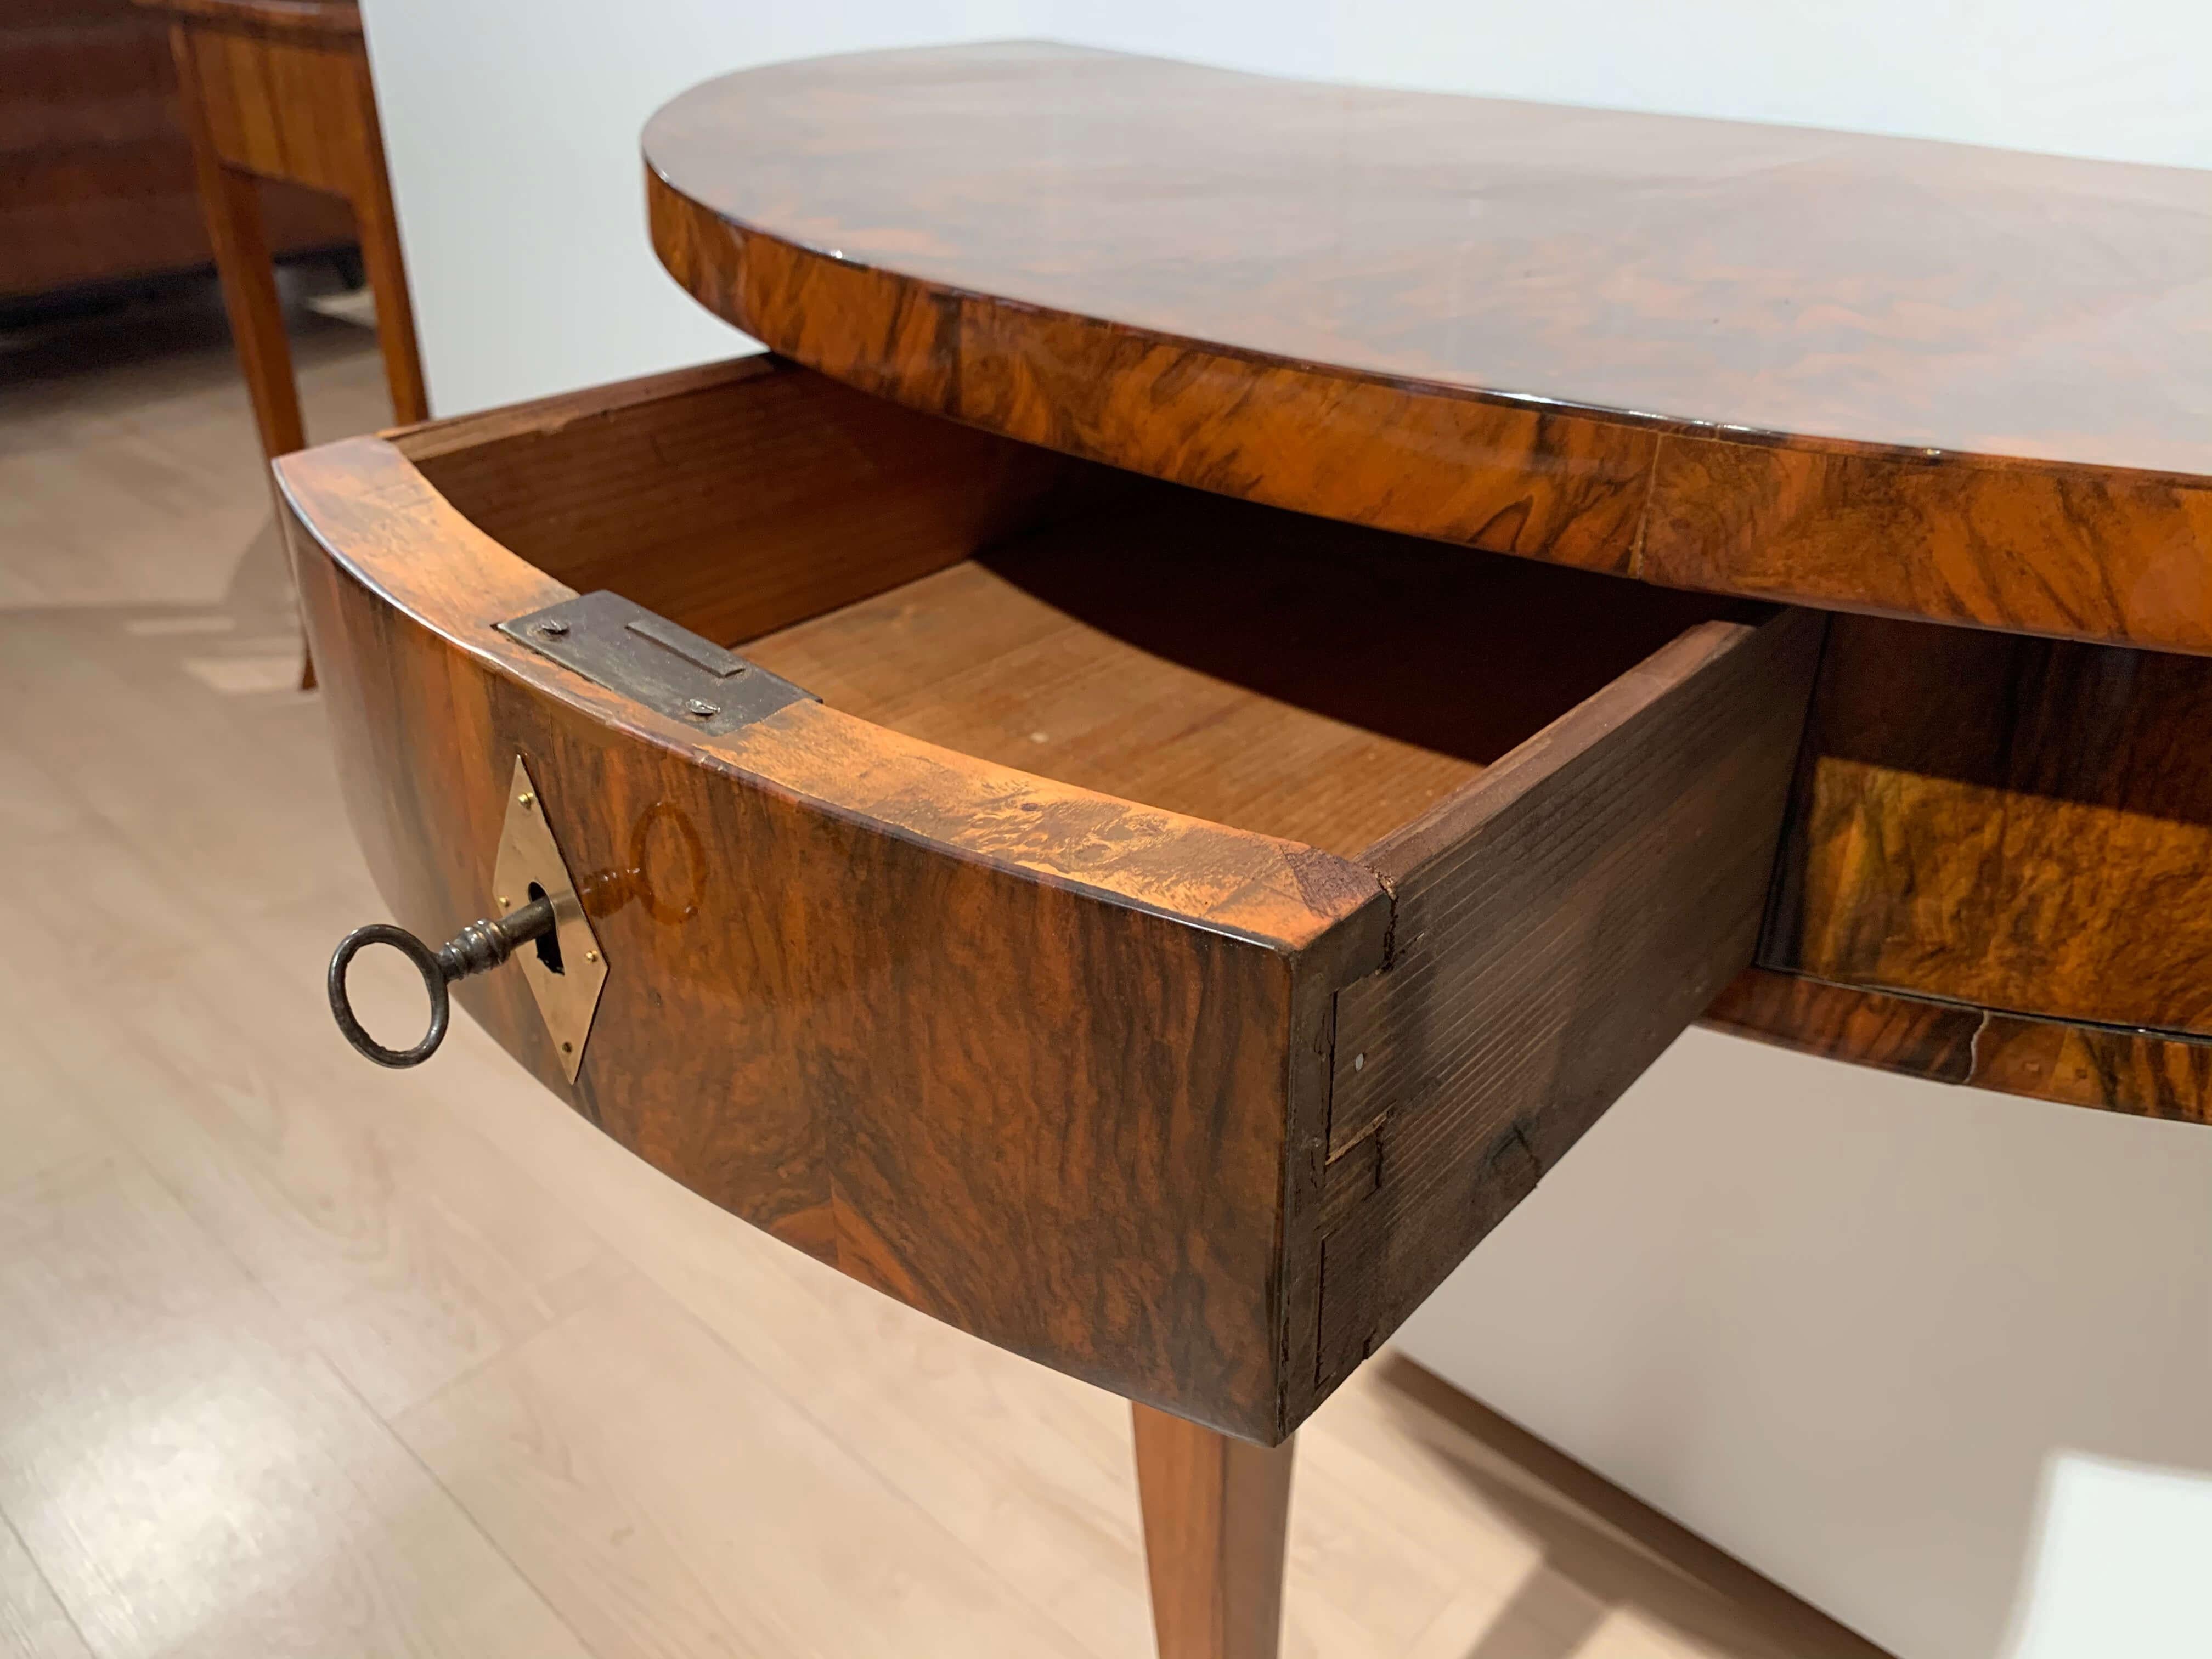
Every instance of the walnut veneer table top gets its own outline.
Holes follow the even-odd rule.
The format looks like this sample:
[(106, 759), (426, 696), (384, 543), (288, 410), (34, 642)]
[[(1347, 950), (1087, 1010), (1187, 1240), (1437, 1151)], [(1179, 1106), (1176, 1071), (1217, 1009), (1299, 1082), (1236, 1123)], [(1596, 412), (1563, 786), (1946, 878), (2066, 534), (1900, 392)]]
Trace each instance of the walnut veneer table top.
[(678, 99), (650, 129), (647, 154), (675, 185), (704, 204), (783, 239), (932, 283), (1263, 354), (1695, 428), (2212, 476), (2212, 173), (2102, 163), (1820, 131), (1316, 84), (1057, 46), (1006, 45), (822, 58), (726, 76)]
[(1276, 504), (1671, 582), (2039, 632), (2201, 651), (2212, 641), (2212, 173), (2067, 160), (1929, 142), (1300, 82), (1055, 45), (1002, 44), (816, 58), (723, 76), (674, 100), (646, 131), (657, 242), (665, 262), (706, 303), (781, 350), (869, 389), (1023, 438)]

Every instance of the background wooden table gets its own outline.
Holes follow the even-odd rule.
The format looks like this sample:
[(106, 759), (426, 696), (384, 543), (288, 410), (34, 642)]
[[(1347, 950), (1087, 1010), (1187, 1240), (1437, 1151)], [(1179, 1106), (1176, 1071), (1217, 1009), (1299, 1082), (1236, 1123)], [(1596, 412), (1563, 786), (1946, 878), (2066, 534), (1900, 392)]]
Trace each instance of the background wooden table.
[(197, 162), (201, 197), (264, 453), (269, 459), (301, 448), (306, 440), (257, 181), (267, 179), (307, 186), (343, 198), (355, 217), (362, 261), (375, 296), (378, 330), (395, 419), (404, 423), (425, 419), (429, 413), (358, 6), (338, 0), (137, 0), (168, 17), (181, 97)]

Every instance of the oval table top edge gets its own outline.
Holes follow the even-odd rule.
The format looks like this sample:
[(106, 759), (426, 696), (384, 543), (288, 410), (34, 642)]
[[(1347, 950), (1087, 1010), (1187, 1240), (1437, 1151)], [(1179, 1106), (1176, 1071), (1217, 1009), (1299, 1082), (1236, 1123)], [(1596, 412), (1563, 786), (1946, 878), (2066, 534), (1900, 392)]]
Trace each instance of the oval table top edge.
[[(964, 254), (951, 240), (1018, 209), (986, 198), (1023, 183), (933, 137), (975, 80), (1018, 82), (1039, 61), (1066, 80), (1064, 53), (1086, 74), (1194, 76), (1268, 88), (1268, 78), (1054, 47), (866, 53), (746, 71), (684, 94), (653, 118), (644, 140), (649, 218), (661, 260), (700, 302), (784, 356), (879, 395), (969, 424), (1132, 470), (1300, 511), (1681, 586), (2148, 648), (2212, 653), (2212, 453), (2204, 471), (1907, 442), (1742, 423), (1411, 372), (1389, 355), (1296, 353), (1171, 326), (1162, 307), (1247, 283), (1254, 307), (1331, 285), (1264, 252), (1228, 257), (1196, 250), (1164, 301), (1137, 271), (1128, 307), (1054, 304), (1066, 273), (977, 280), (992, 248)], [(812, 101), (823, 107), (771, 167), (760, 211), (741, 210), (714, 157), (743, 146), (745, 100), (757, 92), (778, 118)], [(886, 167), (921, 202), (910, 222), (846, 234), (836, 215), (856, 176)], [(910, 106), (921, 151), (946, 149), (981, 173), (885, 160), (882, 142)], [(1362, 91), (1359, 97), (1478, 107), (1486, 121), (1552, 107)], [(1130, 198), (1157, 189), (1170, 212), (1178, 173), (1161, 184), (1122, 179)], [(2050, 162), (2100, 179), (2112, 164)], [(1067, 169), (1096, 161), (1079, 135)], [(1812, 133), (1820, 144), (1850, 147), (1851, 135)], [(1640, 116), (1638, 124), (1737, 128)], [(1429, 325), (1416, 302), (1405, 328)]]

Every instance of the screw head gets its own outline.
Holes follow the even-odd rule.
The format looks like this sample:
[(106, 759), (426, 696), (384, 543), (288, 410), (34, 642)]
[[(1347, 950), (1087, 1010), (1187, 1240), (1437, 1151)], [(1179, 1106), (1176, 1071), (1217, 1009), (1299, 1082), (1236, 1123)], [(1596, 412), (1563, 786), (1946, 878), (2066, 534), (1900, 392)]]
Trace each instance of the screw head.
[(565, 1054), (573, 1052), (573, 1042), (564, 1041), (561, 1044), (562, 1051)]
[(587, 950), (585, 954), (586, 961), (592, 963), (599, 963), (599, 953), (592, 950)]
[(510, 901), (507, 896), (501, 896), (497, 897), (496, 902), (498, 907), (503, 909), (510, 907)]
[(518, 803), (526, 809), (534, 806), (536, 799), (532, 792), (526, 792), (518, 796)]
[(557, 637), (567, 635), (571, 629), (567, 622), (556, 618), (543, 622), (536, 625), (536, 630), (542, 635)]
[(702, 720), (711, 719), (721, 712), (718, 706), (698, 698), (687, 699), (683, 711), (692, 718)]

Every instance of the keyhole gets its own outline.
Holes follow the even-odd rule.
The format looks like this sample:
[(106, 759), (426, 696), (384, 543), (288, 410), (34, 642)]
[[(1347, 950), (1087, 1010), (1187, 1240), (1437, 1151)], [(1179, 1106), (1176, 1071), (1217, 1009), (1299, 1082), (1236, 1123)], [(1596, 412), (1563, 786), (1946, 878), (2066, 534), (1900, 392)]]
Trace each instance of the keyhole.
[[(563, 974), (564, 969), (556, 929), (540, 934), (533, 942), (538, 958), (549, 972), (556, 975)], [(528, 896), (532, 902), (543, 899), (547, 896), (541, 885), (532, 881), (528, 887)]]

